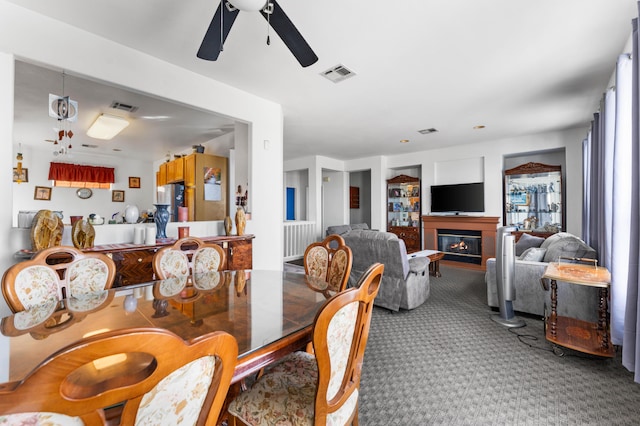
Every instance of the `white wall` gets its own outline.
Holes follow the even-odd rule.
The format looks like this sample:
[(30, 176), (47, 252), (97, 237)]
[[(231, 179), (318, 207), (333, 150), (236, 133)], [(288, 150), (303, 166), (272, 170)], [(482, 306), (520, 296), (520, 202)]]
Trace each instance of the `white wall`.
[[(422, 215), (427, 214), (430, 205), (429, 192), (430, 186), (452, 177), (442, 171), (444, 165), (467, 172), (469, 176), (485, 183), (485, 211), (484, 215), (502, 217), (503, 195), (503, 164), (505, 156), (521, 155), (549, 150), (564, 149), (566, 154), (565, 186), (567, 209), (567, 231), (580, 237), (582, 222), (582, 141), (588, 131), (587, 127), (555, 132), (528, 135), (519, 137), (467, 145), (461, 145), (401, 155), (368, 157), (343, 162), (344, 171), (371, 169), (372, 222), (371, 227), (375, 229), (386, 229), (386, 179), (398, 171), (418, 167), (421, 171), (422, 195)], [(321, 166), (330, 163), (329, 159), (320, 156), (288, 161), (285, 165), (285, 170), (296, 170), (302, 165), (316, 171), (316, 176), (311, 172), (309, 177), (310, 181), (321, 179)], [(333, 170), (338, 170), (339, 163), (335, 161)], [(325, 202), (330, 203), (341, 199), (330, 200), (325, 197)]]
[[(251, 155), (249, 177), (257, 177), (252, 181), (251, 196), (252, 219), (247, 226), (247, 232), (255, 233), (253, 264), (256, 269), (281, 269), (283, 252), (282, 209), (273, 207), (282, 205), (282, 191), (273, 191), (283, 185), (283, 113), (280, 105), (226, 85), (60, 22), (24, 9), (11, 3), (0, 0), (0, 99), (0, 145), (10, 152), (12, 145), (14, 57), (97, 79), (230, 117), (249, 123), (249, 142), (248, 151)], [(6, 177), (0, 180), (3, 194), (12, 194), (11, 171), (13, 159), (2, 155), (0, 170)], [(7, 205), (5, 209), (0, 209), (0, 225), (4, 235), (10, 234), (13, 207)], [(14, 263), (12, 251), (3, 245), (0, 249), (0, 269), (4, 270)], [(269, 141), (268, 147), (263, 143)]]
[(323, 170), (322, 177), (323, 175), (322, 188), (325, 202), (323, 206), (322, 229), (324, 230), (329, 226), (342, 225), (349, 222), (348, 209), (348, 174), (344, 172), (338, 171)]
[[(17, 227), (17, 219), (18, 211), (48, 209), (54, 211), (62, 211), (64, 216), (63, 223), (70, 224), (70, 216), (74, 215), (87, 217), (90, 213), (96, 213), (108, 220), (114, 214), (121, 212), (129, 205), (136, 205), (141, 212), (145, 210), (154, 209), (153, 204), (155, 188), (155, 174), (150, 161), (140, 161), (127, 158), (119, 158), (111, 156), (96, 156), (73, 153), (73, 158), (59, 158), (53, 159), (51, 154), (52, 150), (30, 149), (23, 146), (23, 154), (24, 158), (23, 167), (28, 167), (29, 177), (29, 183), (13, 184), (12, 224)], [(112, 192), (107, 189), (93, 189), (93, 195), (88, 199), (81, 199), (76, 196), (76, 188), (53, 187), (48, 179), (49, 165), (51, 161), (89, 165), (96, 165), (115, 168), (115, 180), (112, 189), (125, 191), (125, 202), (112, 202)], [(34, 191), (36, 186), (43, 186), (52, 188), (51, 201), (34, 200)], [(128, 188), (128, 180), (130, 176), (140, 177), (140, 188)]]
[(364, 223), (371, 224), (371, 174), (369, 170), (363, 171), (351, 172), (349, 175), (349, 185), (350, 187), (354, 186), (359, 188), (359, 209), (350, 208), (350, 216), (349, 223)]

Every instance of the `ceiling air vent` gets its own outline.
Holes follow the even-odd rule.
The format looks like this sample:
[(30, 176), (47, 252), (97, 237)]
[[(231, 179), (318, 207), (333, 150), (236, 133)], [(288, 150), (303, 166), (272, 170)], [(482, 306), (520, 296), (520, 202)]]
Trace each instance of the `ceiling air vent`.
[(115, 101), (111, 104), (110, 108), (124, 111), (132, 113), (138, 110), (138, 107), (125, 104), (120, 102)]
[(320, 74), (331, 81), (337, 83), (344, 80), (348, 78), (356, 75), (355, 73), (344, 66), (340, 64), (330, 68), (324, 71)]
[(437, 132), (438, 130), (434, 128), (430, 128), (426, 129), (418, 130), (418, 133), (425, 134), (425, 135), (428, 134)]

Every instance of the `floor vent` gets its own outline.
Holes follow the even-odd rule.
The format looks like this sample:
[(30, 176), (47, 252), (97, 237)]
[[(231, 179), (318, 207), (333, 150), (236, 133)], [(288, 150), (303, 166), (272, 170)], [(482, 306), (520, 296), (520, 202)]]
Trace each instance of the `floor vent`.
[(132, 113), (138, 110), (138, 107), (125, 104), (120, 102), (115, 101), (111, 104), (110, 108), (124, 111)]
[(356, 75), (355, 73), (344, 66), (340, 64), (330, 68), (320, 73), (323, 76), (332, 82), (337, 83), (351, 77)]

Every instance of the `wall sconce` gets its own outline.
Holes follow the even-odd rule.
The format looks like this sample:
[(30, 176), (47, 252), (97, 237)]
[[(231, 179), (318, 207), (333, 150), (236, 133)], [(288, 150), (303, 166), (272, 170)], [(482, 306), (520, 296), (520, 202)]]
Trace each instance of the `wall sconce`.
[(105, 140), (109, 140), (114, 137), (130, 124), (126, 119), (116, 116), (105, 114), (101, 114), (87, 131), (87, 135), (93, 138)]

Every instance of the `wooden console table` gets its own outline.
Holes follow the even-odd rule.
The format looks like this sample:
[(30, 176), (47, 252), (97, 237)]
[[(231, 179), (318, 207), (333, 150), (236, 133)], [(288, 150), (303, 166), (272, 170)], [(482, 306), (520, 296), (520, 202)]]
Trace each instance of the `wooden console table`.
[[(154, 277), (152, 264), (155, 253), (161, 248), (175, 243), (176, 239), (169, 238), (161, 240), (157, 240), (155, 245), (151, 246), (134, 244), (113, 244), (97, 246), (83, 250), (87, 251), (104, 253), (111, 257), (116, 265), (116, 276), (113, 287), (120, 287), (154, 281)], [(252, 269), (252, 242), (254, 235), (249, 234), (240, 236), (222, 236), (196, 237), (208, 243), (214, 243), (219, 245), (226, 251), (227, 262), (222, 269), (233, 270)]]
[[(610, 272), (604, 267), (582, 264), (553, 262), (546, 268), (543, 278), (551, 281), (551, 313), (546, 319), (546, 339), (559, 345), (582, 352), (605, 357), (614, 357), (614, 348), (610, 341), (608, 306), (608, 292), (611, 280)], [(580, 285), (598, 288), (600, 294), (598, 310), (598, 322), (594, 323), (573, 318), (557, 315), (557, 281), (562, 281), (574, 285)]]
[[(422, 216), (423, 223), (424, 249), (440, 251), (445, 252), (445, 259), (442, 260), (443, 264), (459, 267), (480, 270), (486, 270), (486, 261), (488, 258), (495, 257), (496, 249), (496, 241), (497, 227), (500, 217), (451, 215), (449, 216)], [(480, 264), (465, 263), (448, 260), (446, 256), (446, 251), (438, 247), (438, 229), (469, 231), (476, 231), (480, 234), (481, 250), (481, 255)]]

